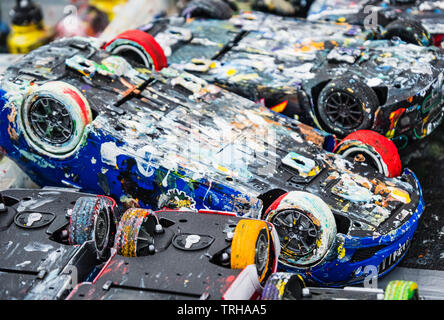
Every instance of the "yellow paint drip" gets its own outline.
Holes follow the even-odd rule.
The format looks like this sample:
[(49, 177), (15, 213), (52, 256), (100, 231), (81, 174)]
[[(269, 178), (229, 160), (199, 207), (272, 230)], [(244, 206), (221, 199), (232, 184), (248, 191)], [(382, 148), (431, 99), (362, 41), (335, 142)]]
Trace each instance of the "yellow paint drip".
[(320, 170), (319, 166), (317, 166), (313, 168), (308, 174), (308, 176), (311, 176), (309, 177), (317, 175), (320, 171)]
[(411, 202), (411, 199), (409, 195), (406, 191), (399, 189), (400, 188), (389, 187), (389, 189), (391, 192), (392, 197), (406, 204)]
[(232, 76), (236, 74), (238, 72), (234, 69), (230, 69), (227, 71), (227, 75), (230, 76)]
[(343, 244), (341, 244), (338, 248), (338, 257), (341, 259), (343, 259), (345, 256), (346, 251), (344, 247), (343, 248)]
[(221, 171), (226, 173), (227, 171), (228, 173), (228, 169), (219, 165), (217, 165), (217, 169)]
[(394, 137), (395, 133), (395, 129), (392, 129), (388, 131), (385, 136), (387, 137), (385, 138), (392, 139)]
[(286, 284), (283, 280), (279, 280), (278, 284), (277, 282), (277, 287), (280, 289), (278, 289), (279, 291), (279, 296), (283, 296), (285, 289), (285, 284)]

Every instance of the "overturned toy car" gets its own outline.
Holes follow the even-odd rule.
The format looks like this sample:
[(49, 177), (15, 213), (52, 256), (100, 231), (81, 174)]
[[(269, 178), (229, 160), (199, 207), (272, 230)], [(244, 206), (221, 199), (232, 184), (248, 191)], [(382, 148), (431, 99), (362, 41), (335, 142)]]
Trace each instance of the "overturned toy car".
[[(196, 290), (202, 290), (199, 296), (211, 299), (230, 298), (247, 299), (261, 294), (263, 284), (276, 269), (280, 249), (279, 241), (273, 226), (265, 221), (241, 218), (232, 213), (210, 211), (192, 212), (174, 211), (156, 212), (140, 209), (129, 209), (122, 217), (112, 198), (79, 193), (75, 190), (48, 187), (40, 190), (12, 189), (2, 191), (0, 210), (0, 232), (2, 260), (0, 264), (2, 285), (0, 295), (1, 299), (24, 299), (33, 300), (66, 298), (73, 288), (79, 289), (78, 283), (95, 283), (104, 277), (133, 276), (134, 281), (144, 278), (141, 290), (150, 290), (144, 298), (151, 298), (157, 285), (160, 296), (196, 297)], [(116, 253), (124, 258), (137, 257), (121, 263)], [(172, 258), (179, 259), (180, 263), (171, 265)], [(120, 266), (126, 270), (130, 268), (131, 272), (120, 273)], [(114, 285), (123, 285), (124, 280)], [(127, 281), (124, 290), (129, 290)], [(166, 277), (159, 280), (160, 274)]]
[(279, 272), (272, 275), (267, 281), (261, 295), (261, 300), (419, 300), (420, 297), (417, 283), (412, 281), (396, 280), (390, 282), (384, 290), (377, 288), (354, 287), (336, 288), (308, 287), (305, 285), (304, 281), (300, 276), (296, 274)]
[[(336, 146), (333, 137), (204, 81), (188, 73), (165, 67), (160, 74), (102, 50), (96, 39), (73, 38), (54, 42), (31, 53), (7, 70), (3, 79), (0, 101), (0, 143), (4, 152), (40, 185), (71, 186), (96, 194), (106, 194), (125, 206), (158, 209), (169, 208), (206, 209), (235, 212), (241, 216), (266, 219), (274, 224), (282, 244), (281, 267), (296, 270), (312, 281), (330, 285), (361, 281), (365, 276), (362, 271), (367, 264), (379, 266), (381, 275), (395, 266), (408, 248), (424, 207), (420, 183), (409, 169), (402, 170), (395, 144), (372, 131), (357, 131)], [(334, 149), (338, 154), (325, 151)]]
[[(1, 192), (0, 201), (0, 271), (0, 299), (11, 300), (31, 300), (64, 299), (76, 284), (87, 280), (98, 272), (103, 261), (107, 256), (108, 244), (104, 245), (108, 238), (113, 237), (116, 231), (111, 228), (105, 228), (105, 219), (115, 219), (115, 202), (110, 198), (79, 193), (74, 190), (70, 190), (58, 188), (45, 188), (43, 189), (9, 189)], [(99, 244), (99, 238), (103, 243)]]
[(162, 48), (171, 66), (191, 73), (254, 101), (262, 99), (267, 107), (291, 117), (297, 116), (303, 123), (313, 125), (342, 137), (357, 130), (370, 129), (392, 139), (401, 150), (411, 140), (420, 139), (428, 135), (441, 123), (443, 114), (443, 81), (444, 53), (436, 48), (383, 40), (366, 41), (359, 26), (291, 19), (258, 12), (244, 12), (227, 20), (197, 18), (189, 20), (177, 17), (156, 20), (137, 31), (124, 32), (106, 45), (107, 49), (149, 66), (154, 63), (155, 67), (166, 65), (163, 55), (161, 59), (153, 53), (152, 42), (140, 30), (153, 36)]
[(278, 238), (272, 224), (261, 220), (243, 219), (232, 213), (209, 211), (152, 211), (144, 209), (128, 209), (118, 224), (113, 253), (105, 266), (93, 281), (82, 283), (73, 290), (68, 299), (106, 300), (111, 299), (198, 299), (227, 300), (231, 299), (242, 300), (257, 298), (262, 292), (262, 286), (268, 278), (277, 269), (277, 258), (280, 250)]
[(441, 46), (444, 36), (444, 26), (442, 22), (444, 18), (444, 1), (436, 0), (427, 1), (411, 0), (361, 0), (352, 2), (345, 0), (315, 0), (308, 13), (308, 19), (313, 20), (324, 20), (344, 22), (353, 24), (362, 25), (366, 23), (384, 26), (387, 37), (397, 36), (406, 41), (417, 43), (421, 45), (430, 45)]

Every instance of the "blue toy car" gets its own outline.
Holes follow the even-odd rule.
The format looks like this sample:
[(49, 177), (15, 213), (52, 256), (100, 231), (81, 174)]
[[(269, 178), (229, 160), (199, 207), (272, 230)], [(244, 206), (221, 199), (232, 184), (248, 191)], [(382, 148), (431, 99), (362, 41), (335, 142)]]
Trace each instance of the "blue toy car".
[[(4, 153), (13, 160), (40, 185), (71, 186), (92, 193), (110, 196), (125, 206), (157, 209), (170, 208), (206, 209), (235, 212), (241, 216), (266, 219), (274, 224), (283, 247), (279, 260), (282, 269), (297, 270), (308, 280), (327, 285), (343, 285), (362, 281), (365, 276), (365, 267), (372, 263), (382, 276), (397, 264), (407, 249), (424, 208), (421, 189), (415, 174), (406, 168), (402, 173), (399, 156), (394, 143), (372, 131), (359, 131), (335, 146), (335, 139), (331, 136), (204, 81), (188, 73), (167, 67), (158, 74), (137, 63), (130, 63), (121, 56), (108, 54), (97, 39), (74, 38), (57, 41), (34, 51), (8, 69), (1, 84), (0, 99), (0, 144)], [(154, 41), (151, 50), (156, 50)]]

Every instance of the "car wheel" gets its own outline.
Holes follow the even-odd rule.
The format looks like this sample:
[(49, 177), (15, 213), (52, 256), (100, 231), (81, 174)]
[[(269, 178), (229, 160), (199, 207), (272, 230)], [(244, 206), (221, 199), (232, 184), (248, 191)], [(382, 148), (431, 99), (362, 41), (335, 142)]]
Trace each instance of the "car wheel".
[(259, 220), (252, 220), (242, 219), (236, 226), (231, 245), (231, 269), (243, 269), (249, 265), (254, 264), (257, 269), (259, 280), (261, 282), (265, 279), (270, 267), (270, 258), (271, 246), (270, 233), (266, 222)]
[(364, 163), (372, 167), (381, 173), (388, 177), (398, 177), (401, 173), (401, 160), (397, 148), (393, 142), (385, 137), (373, 131), (367, 130), (359, 130), (347, 136), (335, 147), (334, 152), (356, 162)]
[(113, 219), (114, 217), (109, 206), (101, 206), (95, 219), (93, 233), (93, 238), (96, 251), (100, 260), (106, 260), (110, 257), (111, 253), (111, 249), (113, 245), (115, 233), (115, 225)]
[(339, 78), (330, 82), (321, 92), (318, 101), (318, 113), (320, 118), (328, 131), (335, 133), (339, 136), (344, 136), (357, 130), (368, 129), (372, 126), (375, 112), (379, 104), (379, 100), (374, 90), (360, 81), (352, 78)]
[(304, 282), (301, 276), (297, 274), (291, 273), (279, 272), (271, 275), (264, 286), (261, 297), (261, 300), (298, 300), (302, 298), (302, 290), (304, 287)]
[(419, 296), (418, 287), (417, 283), (410, 281), (395, 280), (397, 281), (392, 281), (387, 285), (384, 296), (384, 300), (419, 300)]
[(285, 194), (278, 198), (266, 211), (264, 218), (275, 226), (281, 245), (281, 251), (279, 259), (282, 264), (292, 267), (301, 268), (310, 268), (320, 263), (323, 259), (333, 244), (337, 232), (335, 219), (329, 207), (322, 199), (315, 195), (306, 192), (298, 191), (294, 191)]
[(104, 49), (113, 54), (119, 55), (128, 60), (143, 65), (152, 70), (159, 71), (168, 66), (167, 59), (162, 48), (153, 37), (149, 34), (140, 30), (129, 30), (122, 33), (106, 44), (105, 43)]
[(398, 37), (405, 42), (414, 44), (422, 46), (430, 46), (433, 42), (432, 38), (430, 34), (423, 26), (420, 22), (412, 20), (406, 19), (398, 19), (388, 24), (385, 28), (387, 30), (383, 35), (384, 38), (389, 40), (394, 37)]
[(117, 249), (117, 253), (125, 257), (135, 257), (145, 255), (149, 250), (153, 251), (154, 240), (152, 236), (148, 234), (145, 229), (144, 224), (149, 215), (150, 211), (142, 209), (128, 209), (122, 217), (117, 228), (116, 235), (115, 246)]
[[(96, 223), (96, 219), (100, 212), (105, 206), (105, 202), (98, 197), (80, 197), (76, 202), (72, 210), (68, 229), (69, 233), (69, 242), (71, 245), (82, 244), (87, 241), (93, 239), (94, 235), (94, 230)], [(105, 231), (106, 233), (110, 226), (103, 225)], [(111, 219), (107, 219), (108, 223), (111, 223)], [(102, 226), (102, 222), (96, 227)]]
[(193, 0), (185, 6), (181, 13), (182, 17), (199, 17), (211, 19), (215, 19), (226, 20), (232, 18), (233, 12), (229, 4), (223, 1), (219, 0)]
[(88, 102), (78, 89), (65, 82), (56, 81), (54, 82), (48, 82), (39, 87), (28, 96), (22, 106), (20, 120), (24, 132), (25, 138), (30, 145), (39, 152), (54, 157), (66, 157), (78, 147), (83, 137), (84, 130), (87, 125), (92, 122), (92, 113)]

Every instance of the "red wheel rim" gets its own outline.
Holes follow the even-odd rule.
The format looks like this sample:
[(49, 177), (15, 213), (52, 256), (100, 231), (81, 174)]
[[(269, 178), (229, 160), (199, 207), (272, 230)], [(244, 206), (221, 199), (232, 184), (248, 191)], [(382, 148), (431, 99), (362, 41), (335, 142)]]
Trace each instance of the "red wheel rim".
[(140, 30), (129, 30), (124, 32), (109, 42), (105, 44), (104, 49), (105, 49), (116, 40), (121, 39), (132, 41), (143, 47), (144, 50), (149, 54), (152, 59), (156, 71), (159, 71), (164, 68), (168, 66), (167, 59), (162, 48), (152, 36)]

